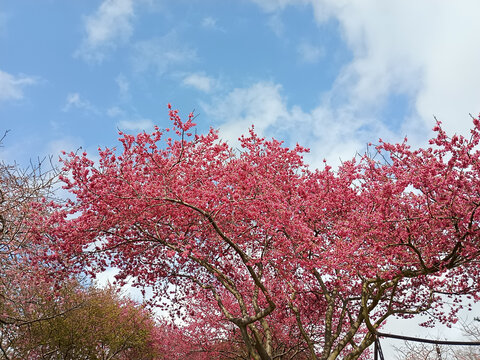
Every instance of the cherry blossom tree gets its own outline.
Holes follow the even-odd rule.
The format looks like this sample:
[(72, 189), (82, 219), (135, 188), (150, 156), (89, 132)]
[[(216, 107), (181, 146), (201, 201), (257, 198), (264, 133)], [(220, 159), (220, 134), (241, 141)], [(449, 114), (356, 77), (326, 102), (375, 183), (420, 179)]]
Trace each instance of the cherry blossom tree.
[[(166, 329), (160, 342), (162, 354), (166, 354), (166, 358), (174, 360), (179, 359), (205, 360), (214, 359), (218, 360), (233, 359), (238, 360), (243, 359), (247, 360), (251, 359), (238, 327), (222, 317), (220, 313), (215, 314), (211, 308), (212, 304), (197, 304), (195, 316), (191, 316), (179, 325), (174, 322), (168, 322), (161, 328)], [(272, 323), (271, 351), (273, 357), (283, 359), (309, 359), (308, 349), (300, 335), (292, 328), (287, 329), (284, 323), (277, 327)]]
[(214, 129), (203, 135), (193, 135), (193, 114), (183, 123), (176, 110), (169, 109), (173, 128), (135, 135), (121, 134), (121, 149), (99, 149), (100, 160), (97, 165), (85, 154), (70, 154), (63, 159), (65, 188), (76, 198), (64, 206), (55, 208), (50, 216), (39, 215), (35, 221), (38, 243), (51, 243), (52, 250), (73, 255), (81, 266), (88, 265), (92, 275), (111, 266), (121, 269), (116, 279), (120, 282), (133, 278), (138, 286), (152, 286), (158, 306), (169, 309), (177, 319), (195, 318), (207, 306), (205, 321), (222, 336), (223, 326), (217, 327), (220, 319), (234, 327), (242, 340), (248, 359), (280, 359), (288, 349), (280, 349), (274, 344), (303, 349), (296, 358), (325, 359), (358, 359), (366, 357), (376, 331), (391, 316), (409, 317), (429, 311), (432, 322), (452, 323), (461, 304), (445, 309), (445, 297), (469, 296), (477, 301), (479, 294), (479, 259), (480, 153), (477, 147), (480, 140), (480, 122), (474, 118), (470, 137), (447, 136), (438, 123), (430, 147), (412, 150), (406, 140), (401, 144), (380, 143), (364, 156), (343, 163), (339, 168), (309, 169), (301, 157), (306, 150), (300, 146), (288, 150), (280, 141), (261, 138), (252, 130), (240, 139), (241, 149), (237, 151), (221, 140)]

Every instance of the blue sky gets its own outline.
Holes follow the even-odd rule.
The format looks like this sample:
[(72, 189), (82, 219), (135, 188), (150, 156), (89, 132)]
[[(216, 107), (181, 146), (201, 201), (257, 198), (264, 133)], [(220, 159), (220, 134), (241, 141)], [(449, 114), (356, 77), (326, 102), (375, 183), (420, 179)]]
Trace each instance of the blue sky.
[[(281, 100), (288, 107), (296, 105), (309, 109), (315, 106), (324, 92), (330, 89), (343, 64), (351, 58), (351, 51), (341, 42), (337, 22), (333, 19), (317, 25), (309, 6), (292, 7), (288, 13), (268, 15), (253, 3), (238, 1), (181, 1), (168, 3), (118, 1), (24, 1), (3, 3), (1, 7), (1, 46), (4, 50), (0, 60), (0, 101), (1, 128), (12, 130), (5, 142), (4, 152), (9, 159), (14, 155), (20, 160), (56, 152), (63, 146), (92, 148), (115, 144), (117, 127), (132, 132), (151, 129), (152, 124), (167, 126), (166, 103), (171, 102), (185, 115), (195, 108), (201, 128), (218, 127), (230, 120), (228, 115), (215, 114), (215, 107), (220, 112), (227, 111), (228, 105), (221, 100), (226, 98), (237, 104), (237, 96), (260, 106), (254, 93), (264, 91), (275, 100)], [(237, 116), (256, 111), (243, 102), (236, 105)], [(237, 137), (251, 125), (242, 123), (239, 133), (227, 135)]]
[(1, 159), (27, 164), (28, 160), (82, 147), (92, 154), (98, 146), (116, 146), (117, 128), (133, 133), (152, 129), (153, 125), (168, 126), (166, 104), (170, 102), (184, 115), (195, 109), (200, 132), (212, 126), (221, 129), (222, 137), (232, 143), (253, 124), (262, 135), (282, 139), (289, 145), (299, 143), (313, 149), (307, 160), (315, 166), (324, 158), (334, 165), (365, 149), (365, 144), (381, 137), (395, 142), (407, 134), (414, 144), (425, 144), (435, 115), (452, 131), (466, 132), (470, 124), (469, 113), (479, 113), (480, 51), (476, 41), (480, 33), (477, 17), (480, 7), (477, 1), (422, 1), (242, 0), (177, 0), (100, 0), (94, 1), (26, 0), (12, 1), (0, 0), (0, 131), (11, 130), (0, 151)]
[(325, 158), (334, 165), (364, 151), (366, 143), (382, 138), (397, 142), (407, 135), (414, 145), (424, 145), (431, 134), (434, 114), (448, 130), (465, 134), (471, 123), (469, 115), (480, 113), (480, 21), (480, 2), (436, 0), (405, 1), (289, 0), (26, 0), (0, 0), (0, 132), (10, 130), (0, 150), (0, 160), (25, 164), (31, 159), (52, 155), (56, 158), (60, 150), (75, 150), (81, 146), (94, 155), (98, 146), (117, 146), (117, 128), (133, 133), (169, 125), (166, 105), (170, 102), (184, 115), (195, 109), (200, 132), (212, 127), (221, 128), (221, 137), (232, 143), (253, 124), (262, 135), (281, 139), (291, 146), (297, 142), (312, 149), (308, 161), (315, 167)]

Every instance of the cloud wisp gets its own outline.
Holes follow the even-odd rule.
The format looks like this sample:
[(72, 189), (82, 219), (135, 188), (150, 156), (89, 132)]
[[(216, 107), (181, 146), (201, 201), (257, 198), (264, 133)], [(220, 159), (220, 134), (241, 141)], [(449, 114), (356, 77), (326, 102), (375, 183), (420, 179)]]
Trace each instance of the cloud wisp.
[(20, 74), (16, 76), (0, 70), (0, 102), (12, 100), (20, 100), (24, 98), (24, 88), (27, 86), (33, 85), (38, 83), (38, 79), (34, 77)]
[(62, 107), (62, 111), (64, 112), (68, 112), (74, 109), (77, 109), (96, 114), (100, 113), (99, 112), (99, 110), (86, 99), (83, 98), (79, 93), (75, 92), (76, 93), (69, 93), (66, 98), (64, 106)]
[(134, 16), (134, 0), (104, 0), (95, 13), (85, 18), (85, 35), (81, 44), (74, 55), (93, 63), (101, 63), (110, 51), (127, 42), (133, 33), (133, 27), (132, 23)]
[(130, 96), (130, 84), (128, 80), (123, 74), (119, 74), (115, 79), (115, 83), (117, 84), (120, 98), (125, 100), (129, 98)]
[(157, 76), (162, 76), (174, 66), (189, 64), (197, 59), (196, 50), (178, 40), (177, 34), (173, 31), (163, 36), (137, 42), (133, 47), (132, 62), (134, 70), (138, 73), (145, 72), (153, 69)]
[(106, 112), (108, 117), (116, 119), (117, 128), (121, 131), (130, 132), (139, 132), (143, 131), (150, 132), (154, 130), (154, 125), (153, 121), (147, 118), (143, 118), (137, 114), (131, 115), (125, 110), (117, 106), (113, 106), (108, 108)]
[(154, 124), (152, 120), (148, 119), (138, 119), (134, 120), (122, 120), (118, 122), (118, 126), (121, 131), (152, 131), (154, 128)]
[(300, 57), (300, 61), (304, 63), (312, 64), (316, 63), (320, 60), (325, 56), (325, 50), (323, 47), (314, 45), (306, 41), (302, 41), (297, 48), (297, 53)]
[(192, 73), (185, 76), (182, 81), (183, 85), (193, 88), (202, 92), (208, 93), (212, 91), (216, 86), (216, 82), (214, 78), (208, 76), (203, 73)]

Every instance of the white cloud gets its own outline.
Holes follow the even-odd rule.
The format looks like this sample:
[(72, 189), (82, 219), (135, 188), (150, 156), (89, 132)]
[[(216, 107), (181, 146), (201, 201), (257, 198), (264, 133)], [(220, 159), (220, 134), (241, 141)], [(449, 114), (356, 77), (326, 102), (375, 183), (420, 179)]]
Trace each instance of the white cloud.
[(103, 288), (107, 287), (111, 285), (115, 282), (115, 276), (121, 271), (117, 268), (113, 268), (113, 267), (101, 272), (96, 274), (95, 280), (95, 284), (101, 288)]
[(63, 151), (67, 152), (67, 153), (72, 151), (74, 152), (81, 148), (81, 144), (84, 142), (81, 138), (77, 137), (65, 136), (67, 137), (56, 139), (51, 141), (46, 144), (46, 153), (53, 156), (53, 160), (56, 161)]
[(65, 104), (62, 109), (62, 111), (67, 112), (75, 108), (76, 109), (80, 109), (89, 112), (98, 113), (98, 110), (87, 100), (82, 98), (80, 94), (75, 92), (76, 93), (69, 93), (66, 98), (65, 103)]
[(25, 86), (37, 84), (38, 80), (36, 78), (28, 76), (22, 75), (15, 76), (8, 73), (0, 70), (0, 101), (15, 100), (21, 100), (24, 96), (23, 89)]
[(134, 45), (132, 58), (134, 70), (138, 72), (146, 71), (152, 68), (156, 71), (158, 76), (162, 75), (173, 67), (183, 64), (187, 64), (195, 60), (196, 60), (196, 51), (185, 44), (181, 45), (182, 43), (179, 41), (175, 32), (171, 32), (162, 37), (141, 41)]
[(305, 63), (315, 63), (319, 61), (325, 54), (325, 50), (320, 46), (315, 46), (308, 42), (304, 41), (299, 44), (297, 48), (297, 52), (300, 57), (300, 60)]
[(224, 28), (218, 25), (218, 21), (217, 19), (210, 16), (206, 17), (204, 17), (201, 22), (201, 26), (206, 29), (208, 29), (218, 31), (225, 33), (226, 31)]
[(154, 123), (149, 119), (139, 119), (135, 120), (121, 120), (118, 124), (119, 129), (123, 131), (149, 131), (153, 130), (154, 127)]
[[(144, 287), (145, 295), (143, 295), (141, 289), (133, 286), (134, 281), (134, 277), (129, 277), (126, 284), (120, 288), (120, 294), (125, 295), (134, 300), (140, 303), (147, 299), (153, 298), (153, 291), (151, 287)], [(120, 271), (120, 269), (112, 267), (104, 271), (96, 274), (95, 279), (95, 285), (101, 288), (105, 288), (116, 283), (115, 277)], [(165, 315), (165, 311), (161, 311), (154, 308), (153, 311), (158, 315)]]
[(115, 79), (115, 81), (118, 87), (119, 91), (120, 97), (124, 99), (129, 98), (130, 94), (129, 92), (130, 88), (130, 85), (127, 79), (123, 74), (119, 74)]
[(279, 14), (277, 13), (270, 15), (267, 24), (274, 33), (279, 38), (283, 35), (285, 31), (285, 27), (283, 22)]
[(109, 117), (117, 119), (117, 127), (122, 131), (132, 131), (136, 132), (145, 131), (153, 131), (154, 127), (154, 124), (152, 120), (140, 117), (138, 114), (128, 114), (128, 112), (121, 108), (117, 106), (113, 106), (106, 110), (106, 113)]
[(104, 0), (96, 12), (85, 19), (85, 30), (86, 34), (79, 48), (75, 54), (90, 62), (102, 62), (108, 52), (116, 48), (118, 44), (125, 43), (129, 39), (133, 32), (132, 21), (134, 17), (134, 0)]
[(270, 13), (280, 11), (286, 8), (287, 6), (292, 5), (307, 5), (311, 2), (308, 0), (251, 0), (252, 2), (257, 4), (259, 6), (265, 11)]
[(259, 135), (281, 139), (289, 138), (288, 146), (294, 146), (297, 142), (301, 145), (312, 149), (312, 155), (306, 155), (307, 160), (314, 166), (318, 167), (322, 166), (323, 157), (327, 159), (330, 165), (337, 166), (343, 161), (352, 159), (357, 152), (363, 152), (367, 143), (372, 140), (372, 134), (391, 135), (389, 131), (380, 123), (368, 117), (359, 117), (348, 108), (336, 109), (331, 106), (327, 99), (317, 107), (309, 112), (305, 111), (298, 106), (289, 107), (287, 99), (281, 94), (282, 90), (280, 85), (268, 82), (259, 82), (249, 87), (235, 89), (224, 96), (214, 99), (211, 104), (202, 104), (203, 111), (211, 118), (217, 120), (219, 124), (221, 138), (227, 141), (234, 146), (238, 146), (237, 138), (242, 134), (246, 134), (250, 126), (255, 125), (255, 130)]
[(413, 3), (400, 0), (386, 2), (379, 0), (250, 0), (256, 3), (266, 12), (275, 14), (290, 6), (304, 6), (309, 2), (314, 10), (315, 19), (320, 23), (333, 16), (338, 21), (342, 34), (353, 55), (352, 61), (345, 66), (327, 97), (344, 99), (335, 104), (333, 110), (340, 111), (342, 107), (361, 114), (375, 114), (375, 110), (382, 109), (390, 96), (402, 94), (408, 97), (413, 105), (413, 112), (403, 125), (402, 132), (406, 130), (424, 134), (433, 126), (433, 114), (443, 121), (446, 130), (465, 133), (472, 123), (467, 113), (479, 114), (480, 108), (478, 85), (480, 81), (480, 47), (476, 46), (475, 36), (480, 33), (480, 24), (477, 20), (477, 15), (480, 11), (480, 2), (472, 0), (453, 1), (443, 0), (427, 0)]
[(184, 77), (182, 83), (188, 87), (192, 87), (198, 90), (209, 93), (215, 86), (215, 81), (213, 78), (201, 73), (193, 73)]
[(202, 19), (202, 27), (215, 29), (217, 26), (217, 19), (210, 17), (206, 17)]
[(447, 130), (464, 132), (470, 125), (469, 112), (475, 113), (480, 111), (478, 84), (480, 80), (480, 72), (477, 65), (480, 61), (480, 49), (469, 41), (471, 34), (480, 33), (480, 26), (474, 15), (480, 11), (480, 3), (474, 2), (425, 1), (417, 3), (414, 11), (408, 3), (399, 1), (380, 6), (377, 2), (358, 2), (337, 9), (335, 14), (340, 21), (347, 41), (354, 53), (354, 59), (345, 70), (342, 78), (339, 82), (344, 88), (348, 88), (352, 98), (359, 102), (370, 104), (376, 102), (390, 94), (398, 92), (410, 95), (418, 114), (426, 126), (433, 127), (432, 115), (436, 114), (445, 124)]
[(234, 143), (241, 134), (245, 134), (250, 126), (254, 123), (256, 131), (262, 134), (270, 126), (285, 118), (288, 112), (284, 103), (284, 100), (280, 94), (280, 85), (264, 82), (259, 82), (248, 88), (239, 88), (235, 89), (225, 96), (219, 97), (214, 100), (212, 104), (201, 104), (205, 112), (212, 118), (222, 121), (220, 126), (222, 138)]
[(114, 106), (107, 109), (107, 115), (110, 117), (117, 117), (124, 116), (125, 114), (125, 112), (120, 108), (116, 106)]

